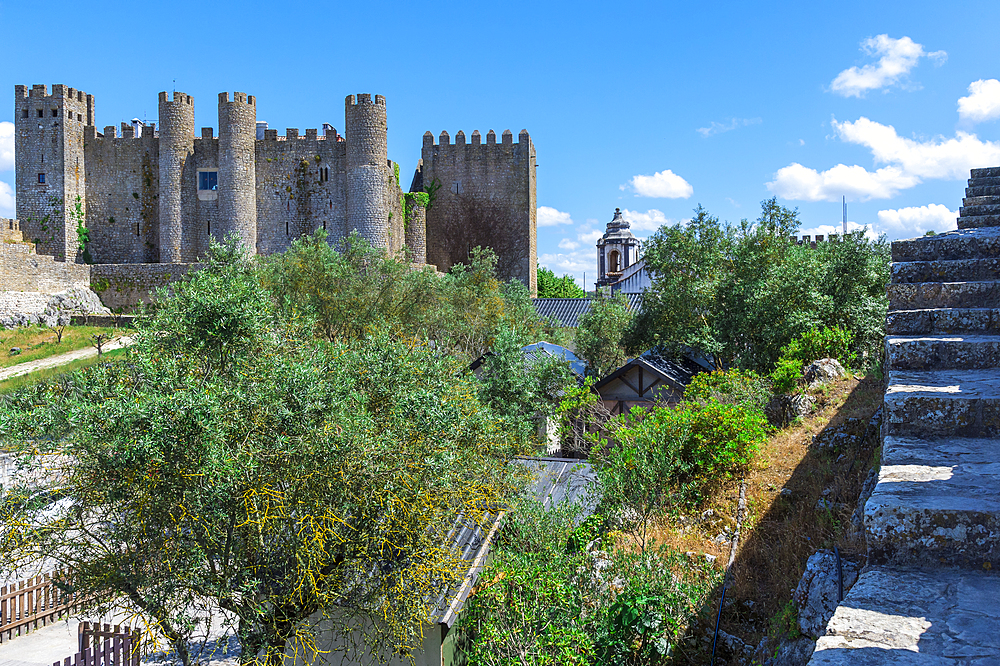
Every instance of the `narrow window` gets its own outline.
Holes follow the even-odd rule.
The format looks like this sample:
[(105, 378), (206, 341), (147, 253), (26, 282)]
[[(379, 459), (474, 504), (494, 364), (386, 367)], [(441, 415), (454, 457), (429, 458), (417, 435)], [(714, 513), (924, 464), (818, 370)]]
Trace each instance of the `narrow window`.
[(323, 220), (322, 225), (323, 225), (323, 229), (325, 232), (326, 228), (326, 220)]
[(77, 121), (82, 122), (82, 114), (77, 114)]
[(140, 235), (140, 223), (138, 222), (136, 222), (136, 236), (139, 237)]
[(289, 223), (287, 219), (286, 220), (286, 236), (289, 235)]
[(37, 112), (38, 117), (41, 118), (44, 116), (44, 113), (42, 109), (38, 109)]
[(201, 191), (217, 191), (218, 171), (200, 171), (198, 174), (198, 189)]
[(58, 110), (56, 109), (51, 109), (52, 117), (58, 117), (59, 115)]
[(46, 174), (44, 173), (39, 173), (38, 176), (38, 183), (41, 184), (45, 184), (46, 182)]
[(73, 113), (72, 111), (68, 111), (68, 115), (67, 116), (69, 120), (72, 120), (73, 118)]
[(29, 117), (29, 111), (26, 107), (25, 109), (23, 109), (22, 117), (27, 118)]
[(207, 222), (207, 232), (210, 236), (211, 231), (210, 228), (210, 222), (211, 221)]
[(619, 264), (619, 259), (620, 255), (617, 251), (613, 251), (610, 255), (610, 265), (609, 272), (616, 273), (620, 271)]

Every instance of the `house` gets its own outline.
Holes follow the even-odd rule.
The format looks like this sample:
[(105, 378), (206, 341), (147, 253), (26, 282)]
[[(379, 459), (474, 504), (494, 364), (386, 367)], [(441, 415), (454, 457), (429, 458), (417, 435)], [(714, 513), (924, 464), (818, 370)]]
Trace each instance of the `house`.
[(682, 397), (685, 389), (695, 374), (715, 369), (709, 361), (693, 354), (675, 358), (660, 355), (654, 350), (648, 350), (641, 355), (629, 361), (596, 383), (593, 388), (600, 396), (606, 408), (612, 416), (628, 412), (634, 406), (649, 407), (655, 404), (674, 406)]
[[(458, 518), (452, 537), (452, 547), (460, 550), (469, 567), (464, 579), (456, 588), (442, 591), (424, 628), (423, 650), (413, 655), (415, 666), (450, 666), (463, 663), (460, 643), (461, 633), (454, 626), (480, 575), (486, 566), (507, 512), (500, 510), (478, 526)], [(575, 503), (582, 507), (577, 520), (582, 520), (595, 511), (598, 499), (596, 474), (588, 463), (573, 459), (526, 457), (516, 457), (513, 462), (527, 470), (532, 475), (527, 491), (546, 507)], [(316, 648), (321, 653), (315, 656), (314, 666), (358, 666), (381, 662), (389, 666), (409, 665), (408, 659), (393, 654), (384, 662), (370, 655), (345, 650), (343, 638), (321, 628), (317, 635)], [(298, 666), (306, 661), (299, 655), (289, 657), (287, 664)], [(353, 641), (351, 646), (362, 647), (361, 641)]]

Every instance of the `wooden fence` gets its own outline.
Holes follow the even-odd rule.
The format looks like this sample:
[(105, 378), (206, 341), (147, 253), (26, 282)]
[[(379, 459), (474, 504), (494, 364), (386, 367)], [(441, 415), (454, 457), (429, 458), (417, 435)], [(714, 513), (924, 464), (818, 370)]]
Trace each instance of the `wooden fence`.
[(137, 631), (129, 627), (103, 625), (103, 629), (97, 623), (81, 622), (78, 629), (79, 639), (79, 652), (61, 661), (54, 662), (52, 666), (140, 666), (140, 639)]
[(75, 605), (74, 597), (61, 591), (56, 585), (54, 581), (66, 578), (66, 572), (57, 572), (46, 574), (0, 588), (0, 643), (56, 620), (63, 614), (69, 612)]

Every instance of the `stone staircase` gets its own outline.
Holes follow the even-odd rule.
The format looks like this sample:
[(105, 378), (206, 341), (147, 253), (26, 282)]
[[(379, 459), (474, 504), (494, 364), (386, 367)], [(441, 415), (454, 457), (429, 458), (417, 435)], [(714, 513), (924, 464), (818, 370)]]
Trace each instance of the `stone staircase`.
[(869, 565), (834, 614), (810, 661), (811, 666), (838, 664), (1000, 664), (1000, 274), (1000, 168), (973, 169), (955, 232), (894, 242), (886, 347), (887, 390), (884, 401), (883, 449), (878, 483), (864, 509)]

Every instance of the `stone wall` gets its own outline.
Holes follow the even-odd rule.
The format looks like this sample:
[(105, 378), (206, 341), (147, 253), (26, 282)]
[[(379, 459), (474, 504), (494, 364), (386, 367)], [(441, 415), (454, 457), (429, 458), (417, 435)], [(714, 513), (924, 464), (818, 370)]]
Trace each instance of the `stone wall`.
[(94, 263), (150, 263), (160, 260), (159, 239), (162, 189), (159, 185), (160, 170), (159, 139), (155, 138), (153, 128), (149, 126), (140, 138), (134, 137), (134, 128), (130, 125), (123, 125), (121, 138), (114, 126), (106, 127), (102, 136), (92, 127), (87, 128), (86, 146), (87, 224), (89, 239), (87, 248)]
[(490, 129), (483, 144), (478, 131), (474, 131), (468, 144), (464, 132), (458, 131), (453, 145), (447, 132), (441, 132), (438, 145), (429, 131), (424, 136), (420, 172), (414, 183), (417, 188), (436, 189), (432, 205), (427, 212), (427, 261), (446, 271), (454, 263), (465, 261), (470, 247), (490, 246), (498, 255), (498, 271), (503, 277), (520, 279), (536, 293), (536, 207), (535, 150), (527, 131), (522, 130), (515, 145), (511, 131), (504, 130), (500, 144)]
[(87, 265), (57, 261), (50, 256), (36, 254), (33, 243), (22, 241), (17, 220), (0, 219), (0, 291), (29, 291), (53, 294), (75, 287), (86, 287), (89, 281), (89, 271)]
[(201, 264), (187, 263), (173, 264), (97, 264), (83, 267), (89, 270), (90, 286), (100, 297), (105, 306), (113, 310), (120, 308), (127, 313), (133, 311), (139, 303), (151, 303), (153, 293), (158, 289), (178, 280), (183, 279), (190, 270), (197, 270)]

